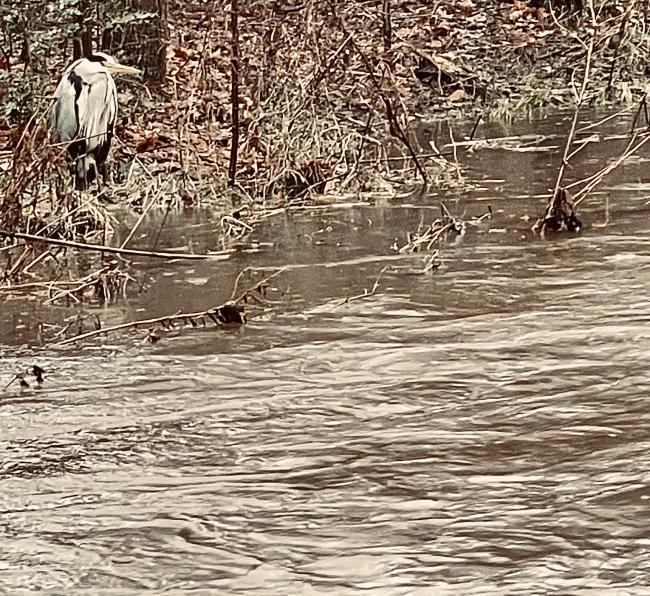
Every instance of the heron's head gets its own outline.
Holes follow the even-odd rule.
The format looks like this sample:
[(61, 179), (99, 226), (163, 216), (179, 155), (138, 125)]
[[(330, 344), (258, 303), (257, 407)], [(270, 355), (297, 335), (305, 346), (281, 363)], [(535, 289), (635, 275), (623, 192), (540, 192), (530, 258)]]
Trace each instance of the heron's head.
[(121, 64), (115, 60), (112, 56), (102, 52), (96, 52), (88, 58), (91, 62), (95, 62), (99, 64), (107, 71), (111, 74), (127, 74), (136, 75), (142, 73), (139, 69)]

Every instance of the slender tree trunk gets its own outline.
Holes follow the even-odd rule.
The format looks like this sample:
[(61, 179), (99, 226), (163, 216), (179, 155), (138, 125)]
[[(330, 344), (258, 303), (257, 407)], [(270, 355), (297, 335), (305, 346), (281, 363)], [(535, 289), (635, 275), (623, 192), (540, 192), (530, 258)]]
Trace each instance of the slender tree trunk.
[(391, 50), (392, 44), (392, 34), (391, 11), (390, 0), (383, 0), (382, 10), (383, 34), (384, 52), (387, 53)]
[(239, 132), (239, 71), (240, 67), (239, 58), (239, 45), (238, 26), (239, 4), (238, 0), (231, 0), (231, 15), (230, 22), (231, 44), (231, 144), (229, 168), (229, 183), (231, 187), (235, 184), (238, 156)]
[(93, 33), (90, 25), (91, 19), (91, 12), (93, 9), (89, 0), (82, 0), (79, 4), (79, 11), (77, 19), (77, 31), (73, 43), (73, 60), (89, 56), (93, 53)]

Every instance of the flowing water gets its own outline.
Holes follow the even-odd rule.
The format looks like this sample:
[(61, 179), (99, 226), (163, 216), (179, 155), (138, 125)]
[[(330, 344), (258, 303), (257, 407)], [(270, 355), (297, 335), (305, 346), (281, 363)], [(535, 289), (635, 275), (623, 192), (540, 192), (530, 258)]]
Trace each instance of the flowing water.
[[(113, 335), (79, 349), (31, 351), (19, 345), (41, 312), (36, 305), (0, 305), (4, 348), (0, 348), (0, 379), (4, 386), (18, 370), (37, 363), (47, 371), (42, 389), (19, 391), (16, 383), (1, 394), (0, 589), (3, 593), (114, 594), (162, 593), (231, 594), (650, 594), (650, 302), (646, 294), (650, 283), (650, 174), (647, 151), (616, 172), (580, 209), (584, 231), (540, 240), (529, 231), (555, 176), (561, 147), (546, 151), (481, 150), (460, 156), (473, 189), (408, 199), (378, 200), (376, 205), (327, 209), (272, 217), (253, 234), (263, 249), (214, 262), (150, 265), (156, 281), (144, 295), (99, 312), (109, 323), (209, 307), (227, 299), (237, 272), (246, 266), (302, 265), (282, 274), (282, 291), (268, 295), (278, 308), (237, 330), (185, 331), (152, 346)], [(420, 276), (421, 255), (390, 258), (392, 244), (436, 217), (441, 198), (455, 215), (480, 216), (490, 204), (495, 214), (480, 227), (469, 226), (464, 242), (443, 248), (441, 270)], [(569, 117), (558, 116), (530, 126), (488, 127), (479, 132), (492, 136), (528, 133), (558, 134), (541, 146), (561, 145)], [(576, 180), (593, 171), (620, 150), (625, 141), (593, 143), (584, 150), (569, 173)], [(193, 235), (200, 247), (209, 246), (215, 224), (197, 216), (182, 232), (169, 233), (169, 245)], [(344, 299), (370, 289), (385, 265), (375, 296), (341, 304)], [(623, 124), (611, 121), (608, 131), (626, 132)]]

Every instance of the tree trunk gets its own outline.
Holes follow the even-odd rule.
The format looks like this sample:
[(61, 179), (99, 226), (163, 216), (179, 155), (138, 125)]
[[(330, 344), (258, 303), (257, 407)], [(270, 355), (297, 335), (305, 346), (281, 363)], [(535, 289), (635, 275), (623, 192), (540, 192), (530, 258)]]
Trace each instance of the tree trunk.
[(239, 43), (239, 30), (238, 26), (239, 10), (239, 0), (231, 0), (230, 21), (231, 45), (231, 142), (229, 166), (229, 182), (230, 186), (234, 186), (236, 178), (238, 156), (239, 134), (239, 82), (240, 78)]
[(88, 0), (82, 0), (78, 6), (77, 29), (76, 34), (73, 40), (73, 60), (92, 55), (93, 51), (93, 37), (91, 27), (91, 20), (94, 15), (94, 8)]
[(159, 83), (163, 81), (166, 75), (166, 52), (168, 36), (167, 22), (168, 6), (168, 0), (119, 0), (120, 7), (126, 17), (147, 14), (153, 15), (144, 19), (135, 18), (131, 21), (107, 27), (102, 36), (102, 48), (108, 52), (122, 51), (126, 63), (137, 66), (142, 69), (144, 81), (151, 83)]

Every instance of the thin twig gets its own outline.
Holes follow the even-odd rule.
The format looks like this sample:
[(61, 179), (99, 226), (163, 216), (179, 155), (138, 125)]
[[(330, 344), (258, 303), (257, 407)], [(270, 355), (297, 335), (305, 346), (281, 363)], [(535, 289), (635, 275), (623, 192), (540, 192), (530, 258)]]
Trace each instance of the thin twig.
[(370, 292), (366, 291), (361, 294), (350, 296), (346, 298), (340, 302), (334, 305), (334, 308), (338, 308), (338, 307), (351, 302), (371, 297), (375, 295), (378, 289), (379, 282), (383, 274), (390, 266), (387, 265), (382, 268), (377, 277)]
[(568, 159), (571, 147), (575, 134), (580, 112), (581, 105), (582, 105), (589, 80), (592, 52), (593, 52), (594, 40), (592, 35), (588, 46), (582, 85), (579, 93), (578, 100), (574, 114), (571, 127), (568, 135), (561, 164), (558, 173), (554, 189), (550, 200), (551, 204), (559, 191), (566, 168), (569, 164)]
[(649, 134), (633, 146), (634, 139), (631, 140), (626, 150), (613, 162), (604, 168), (590, 179), (588, 183), (575, 194), (574, 207), (577, 207), (594, 189), (610, 173), (636, 152), (650, 140), (650, 134)]

